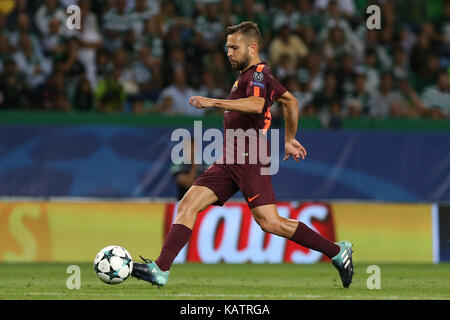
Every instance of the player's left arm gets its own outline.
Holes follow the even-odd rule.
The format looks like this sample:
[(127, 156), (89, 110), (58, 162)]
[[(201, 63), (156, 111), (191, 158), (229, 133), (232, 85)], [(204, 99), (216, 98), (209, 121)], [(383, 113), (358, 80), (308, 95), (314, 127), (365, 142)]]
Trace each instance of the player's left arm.
[(300, 158), (304, 159), (307, 154), (306, 150), (295, 138), (296, 133), (297, 131), (299, 114), (298, 109), (298, 101), (289, 91), (285, 91), (277, 100), (283, 107), (283, 111), (285, 119), (285, 156), (283, 161), (286, 161), (291, 155), (295, 161), (299, 161)]
[(260, 114), (264, 110), (265, 99), (261, 97), (251, 96), (244, 98), (233, 100), (217, 99), (209, 98), (198, 96), (194, 96), (190, 98), (190, 104), (199, 109), (211, 107), (215, 107), (231, 111), (235, 111)]

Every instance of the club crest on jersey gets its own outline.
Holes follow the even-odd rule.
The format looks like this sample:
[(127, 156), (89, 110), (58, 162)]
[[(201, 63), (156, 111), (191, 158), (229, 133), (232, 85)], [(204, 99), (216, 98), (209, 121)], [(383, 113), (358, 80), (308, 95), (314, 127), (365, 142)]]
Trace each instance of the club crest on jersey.
[(235, 92), (237, 90), (239, 81), (237, 79), (233, 85), (232, 90), (232, 92)]
[(255, 73), (254, 71), (253, 78), (254, 80), (260, 82), (264, 79), (264, 76), (262, 72), (260, 72), (256, 71)]

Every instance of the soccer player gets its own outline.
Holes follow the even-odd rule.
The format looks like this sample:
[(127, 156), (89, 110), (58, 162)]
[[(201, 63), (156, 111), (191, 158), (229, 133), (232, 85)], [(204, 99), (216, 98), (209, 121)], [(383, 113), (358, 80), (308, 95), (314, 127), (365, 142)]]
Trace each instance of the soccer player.
[[(176, 218), (166, 237), (159, 257), (155, 262), (142, 258), (145, 263), (134, 263), (132, 275), (137, 278), (145, 280), (159, 287), (163, 286), (168, 282), (169, 270), (175, 258), (190, 238), (197, 214), (211, 205), (222, 205), (239, 190), (241, 190), (256, 221), (263, 231), (287, 238), (303, 246), (323, 253), (330, 259), (339, 272), (344, 287), (349, 287), (353, 277), (352, 244), (347, 241), (333, 242), (326, 239), (300, 221), (280, 217), (278, 213), (270, 175), (261, 174), (262, 163), (231, 163), (227, 161), (215, 162), (211, 167), (198, 177), (179, 203)], [(199, 109), (216, 107), (224, 109), (224, 129), (241, 129), (245, 131), (251, 129), (264, 135), (271, 123), (270, 107), (276, 101), (282, 105), (286, 122), (285, 129), (285, 162), (290, 156), (297, 162), (308, 154), (305, 149), (295, 138), (298, 121), (298, 104), (296, 98), (274, 79), (268, 66), (260, 60), (259, 52), (261, 36), (255, 23), (248, 21), (227, 28), (227, 56), (233, 69), (241, 72), (232, 88), (228, 100), (194, 96), (190, 98), (190, 104)], [(226, 146), (231, 144), (231, 150), (236, 150), (236, 140), (228, 142), (225, 135), (224, 157), (229, 157)], [(245, 142), (245, 151), (250, 149), (250, 143)]]

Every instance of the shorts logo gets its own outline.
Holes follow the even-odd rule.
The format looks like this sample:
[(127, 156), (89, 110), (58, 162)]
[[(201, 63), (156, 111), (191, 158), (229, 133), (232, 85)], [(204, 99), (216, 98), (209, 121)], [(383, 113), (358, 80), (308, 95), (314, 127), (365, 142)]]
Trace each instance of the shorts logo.
[(255, 195), (255, 196), (250, 198), (249, 196), (248, 198), (248, 202), (251, 202), (259, 196), (261, 194), (259, 194)]
[(256, 81), (250, 81), (249, 86), (252, 87), (259, 87), (263, 89), (265, 88), (265, 86), (262, 82)]
[(264, 77), (263, 73), (259, 72), (255, 72), (253, 75), (253, 79), (256, 81), (261, 82), (264, 78)]
[(236, 79), (235, 83), (234, 83), (231, 91), (234, 92), (237, 90), (239, 81), (237, 80)]

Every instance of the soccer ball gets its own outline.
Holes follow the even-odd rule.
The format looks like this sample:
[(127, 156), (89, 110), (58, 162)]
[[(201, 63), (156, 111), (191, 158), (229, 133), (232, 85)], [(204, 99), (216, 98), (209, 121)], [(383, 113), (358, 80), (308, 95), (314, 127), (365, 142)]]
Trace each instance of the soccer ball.
[(111, 245), (113, 246), (108, 246), (100, 250), (96, 256), (93, 264), (95, 272), (99, 279), (105, 283), (113, 285), (121, 283), (127, 279), (130, 275), (132, 271), (133, 267), (133, 262), (131, 256), (127, 250), (122, 247), (115, 245)]

